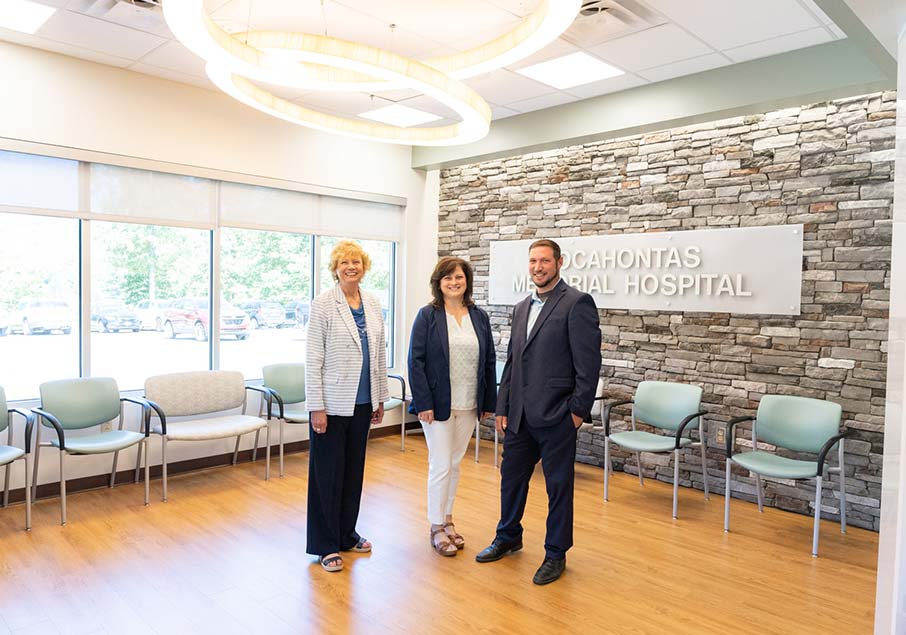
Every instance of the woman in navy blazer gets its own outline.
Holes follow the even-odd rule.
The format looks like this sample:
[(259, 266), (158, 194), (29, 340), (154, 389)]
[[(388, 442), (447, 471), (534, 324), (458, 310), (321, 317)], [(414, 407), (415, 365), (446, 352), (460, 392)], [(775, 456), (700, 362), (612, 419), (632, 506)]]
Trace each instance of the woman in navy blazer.
[(417, 415), (423, 427), (429, 451), (428, 504), (431, 545), (441, 556), (454, 556), (464, 545), (464, 538), (456, 532), (452, 518), (452, 509), (460, 471), (460, 465), (479, 416), (492, 417), (496, 407), (496, 359), (490, 323), (487, 313), (473, 304), (472, 297), (473, 272), (467, 261), (454, 257), (444, 257), (438, 262), (430, 279), (433, 301), (419, 311), (412, 328), (408, 368), (412, 397), (409, 412)]

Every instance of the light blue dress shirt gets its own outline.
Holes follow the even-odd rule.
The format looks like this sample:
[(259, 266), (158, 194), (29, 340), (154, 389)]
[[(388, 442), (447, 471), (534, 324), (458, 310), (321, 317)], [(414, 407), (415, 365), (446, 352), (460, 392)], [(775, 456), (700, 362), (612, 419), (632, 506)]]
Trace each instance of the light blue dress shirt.
[(532, 294), (527, 324), (526, 335), (526, 340), (528, 340), (534, 325), (543, 307), (545, 300), (541, 299), (535, 289)]

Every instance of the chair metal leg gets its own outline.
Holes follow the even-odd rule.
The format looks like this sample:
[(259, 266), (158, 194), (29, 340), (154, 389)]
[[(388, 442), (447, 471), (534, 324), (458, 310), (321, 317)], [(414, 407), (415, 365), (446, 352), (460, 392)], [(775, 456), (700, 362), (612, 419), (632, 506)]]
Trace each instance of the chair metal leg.
[(144, 490), (144, 503), (146, 506), (150, 504), (150, 479), (149, 456), (149, 450), (150, 440), (147, 436), (143, 442), (139, 444), (138, 457), (141, 458), (142, 450), (144, 448), (145, 477)]
[(707, 438), (705, 435), (704, 425), (700, 418), (699, 432), (701, 448), (702, 466), (703, 484), (704, 488), (705, 500), (710, 500), (709, 487), (707, 460)]
[(257, 458), (257, 454), (259, 443), (260, 433), (260, 429), (255, 431), (255, 437), (252, 455), (252, 462), (256, 462)]
[(405, 451), (406, 431), (405, 412), (401, 416), (401, 441), (400, 450), (401, 452)]
[(266, 448), (265, 455), (266, 453), (265, 477), (265, 481), (269, 480), (270, 476), (270, 456), (271, 452), (270, 441), (270, 426), (269, 421), (266, 425), (266, 435), (265, 433)]
[(25, 492), (26, 514), (26, 531), (30, 531), (32, 522), (31, 518), (32, 506), (31, 490), (29, 478), (31, 465), (30, 464), (30, 454), (26, 452), (25, 459)]
[(167, 452), (167, 443), (168, 443), (166, 435), (161, 435), (162, 443), (162, 498), (163, 502), (167, 502), (168, 497), (167, 486), (168, 477)]
[(280, 477), (282, 478), (284, 475), (284, 431), (285, 421), (281, 419), (279, 423), (279, 461)]
[(480, 419), (476, 420), (475, 433), (475, 455), (474, 459), (477, 464), (479, 461), (479, 455), (480, 433)]
[(238, 455), (241, 439), (241, 435), (237, 435), (236, 440), (232, 461), (232, 465), (236, 465), (238, 461)]
[(673, 501), (672, 516), (675, 520), (677, 518), (678, 496), (679, 471), (680, 457), (680, 449), (674, 449), (674, 471), (673, 494)]
[(34, 457), (34, 461), (32, 483), (32, 501), (36, 500), (36, 492), (38, 481), (38, 473), (40, 453), (41, 445), (40, 446), (41, 436), (41, 431), (42, 425), (35, 425)]
[(841, 439), (838, 444), (839, 485), (840, 491), (840, 507), (841, 529), (841, 533), (845, 534), (847, 529), (846, 520), (846, 489), (845, 484), (844, 439)]
[(760, 474), (755, 473), (756, 485), (756, 489), (757, 499), (758, 511), (763, 513), (763, 487), (761, 478)]
[[(134, 483), (140, 482), (141, 478), (141, 466), (142, 452), (141, 447), (137, 453), (135, 470)], [(146, 439), (147, 442), (147, 436)]]
[(605, 502), (609, 500), (609, 485), (610, 463), (610, 441), (608, 436), (605, 437), (604, 452), (604, 498)]
[(5, 467), (4, 488), (4, 492), (3, 496), (2, 507), (5, 508), (8, 506), (9, 500), (10, 476), (10, 472), (12, 464), (8, 463)]
[(115, 485), (115, 481), (118, 458), (119, 451), (115, 451), (113, 457), (112, 468), (109, 486), (112, 489)]
[(725, 483), (726, 483), (725, 492), (724, 528), (724, 532), (729, 532), (730, 510), (731, 486), (731, 459), (727, 458), (726, 461), (726, 466)]
[(644, 485), (644, 480), (642, 472), (641, 455), (640, 451), (635, 453), (637, 461), (638, 475), (640, 485)]
[(59, 452), (60, 474), (60, 485), (61, 507), (61, 525), (65, 526), (67, 521), (66, 500), (66, 485), (64, 464), (65, 454), (64, 450)]
[(812, 552), (812, 557), (818, 557), (819, 532), (821, 508), (822, 484), (823, 480), (822, 475), (819, 474), (816, 478), (815, 512), (814, 517)]

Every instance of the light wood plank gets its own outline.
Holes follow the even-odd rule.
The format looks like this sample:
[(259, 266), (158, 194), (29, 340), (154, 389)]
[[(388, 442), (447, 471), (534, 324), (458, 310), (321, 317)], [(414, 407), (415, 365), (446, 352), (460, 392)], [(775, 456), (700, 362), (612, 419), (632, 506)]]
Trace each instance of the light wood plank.
[(651, 480), (641, 488), (635, 476), (616, 473), (611, 482), (611, 502), (603, 502), (601, 469), (577, 465), (575, 542), (562, 580), (537, 588), (530, 580), (542, 558), (546, 501), (540, 468), (536, 473), (526, 511), (525, 551), (492, 564), (476, 564), (473, 555), (491, 541), (499, 512), (498, 475), (488, 443), (483, 444), (481, 464), (464, 459), (455, 519), (467, 546), (456, 558), (439, 558), (429, 547), (425, 502), (427, 455), (423, 440), (413, 436), (402, 454), (394, 438), (372, 440), (359, 530), (376, 544), (371, 555), (348, 554), (344, 573), (327, 575), (304, 550), (308, 453), (287, 456), (287, 477), (261, 481), (261, 462), (173, 476), (168, 504), (154, 499), (161, 485), (154, 480), (151, 507), (141, 506), (140, 486), (127, 485), (75, 494), (69, 500), (69, 525), (59, 527), (57, 499), (39, 501), (34, 508), (34, 530), (29, 534), (21, 530), (21, 504), (0, 512), (0, 632), (131, 633), (265, 632), (394, 633), (548, 633), (576, 631), (608, 633), (871, 633), (878, 535), (853, 527), (844, 537), (835, 522), (822, 523), (821, 558), (810, 558), (811, 518), (732, 501), (732, 534), (722, 533), (723, 497), (714, 494), (707, 503), (699, 491), (680, 489), (680, 519), (670, 518), (671, 486)]

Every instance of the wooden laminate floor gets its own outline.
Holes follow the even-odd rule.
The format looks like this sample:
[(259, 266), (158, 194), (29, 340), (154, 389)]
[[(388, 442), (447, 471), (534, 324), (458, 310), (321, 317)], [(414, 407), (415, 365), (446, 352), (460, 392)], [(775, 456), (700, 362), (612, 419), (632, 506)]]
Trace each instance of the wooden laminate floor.
[(24, 510), (20, 504), (0, 512), (0, 633), (360, 633), (364, 634), (587, 633), (870, 633), (872, 626), (878, 536), (854, 527), (843, 537), (836, 523), (823, 523), (820, 559), (810, 558), (811, 518), (769, 509), (759, 515), (754, 504), (733, 500), (733, 534), (722, 532), (723, 497), (704, 502), (701, 492), (680, 489), (680, 520), (670, 519), (671, 486), (617, 473), (611, 483), (611, 503), (602, 502), (602, 470), (580, 464), (577, 475), (575, 541), (563, 579), (541, 588), (530, 581), (542, 558), (546, 500), (540, 470), (536, 472), (526, 512), (524, 551), (492, 564), (476, 564), (473, 556), (492, 539), (498, 515), (498, 476), (487, 441), (479, 465), (466, 453), (455, 516), (467, 544), (456, 558), (440, 558), (430, 549), (425, 511), (426, 450), (422, 438), (411, 437), (403, 454), (394, 438), (374, 439), (370, 446), (359, 531), (376, 544), (372, 555), (348, 555), (344, 573), (327, 574), (304, 552), (307, 452), (287, 457), (285, 478), (263, 482), (263, 462), (176, 476), (170, 479), (170, 502), (160, 503), (160, 481), (152, 482), (152, 506), (142, 507), (142, 486), (126, 485), (69, 496), (69, 526), (59, 527), (57, 498), (36, 503), (32, 533), (22, 531)]

